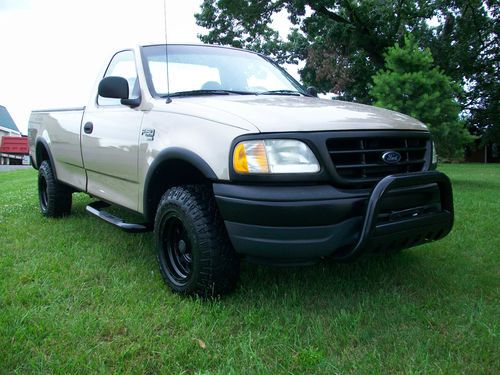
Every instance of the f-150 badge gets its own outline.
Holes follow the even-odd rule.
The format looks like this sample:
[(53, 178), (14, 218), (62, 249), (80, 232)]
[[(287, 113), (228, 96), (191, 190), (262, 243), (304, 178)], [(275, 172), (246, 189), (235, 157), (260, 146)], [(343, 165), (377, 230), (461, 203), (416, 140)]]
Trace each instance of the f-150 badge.
[(155, 129), (143, 128), (142, 131), (141, 135), (145, 137), (147, 141), (148, 140), (150, 141), (154, 140), (155, 133)]

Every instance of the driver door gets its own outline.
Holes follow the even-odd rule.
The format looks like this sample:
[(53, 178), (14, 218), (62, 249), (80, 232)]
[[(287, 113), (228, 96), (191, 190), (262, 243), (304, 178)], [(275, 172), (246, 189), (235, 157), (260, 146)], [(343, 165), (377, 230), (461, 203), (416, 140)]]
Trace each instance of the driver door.
[[(143, 118), (143, 111), (120, 104), (120, 99), (105, 98), (97, 95), (96, 101), (86, 109), (82, 123), (81, 137), (82, 155), (88, 179), (87, 192), (102, 199), (136, 211), (138, 207), (139, 184), (138, 179), (138, 146), (141, 123)], [(130, 50), (125, 50), (114, 55), (103, 77), (118, 76), (125, 78), (129, 85), (129, 99), (139, 98), (140, 92), (134, 53)]]

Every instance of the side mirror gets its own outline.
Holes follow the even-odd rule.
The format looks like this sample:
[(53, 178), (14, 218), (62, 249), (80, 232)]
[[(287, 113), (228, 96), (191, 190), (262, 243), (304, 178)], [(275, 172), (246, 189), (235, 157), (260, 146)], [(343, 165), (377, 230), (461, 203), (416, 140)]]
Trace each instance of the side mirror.
[(103, 78), (100, 82), (98, 88), (98, 94), (103, 97), (109, 98), (124, 99), (128, 99), (129, 95), (129, 88), (127, 80), (123, 77), (119, 77), (109, 76), (110, 77)]
[(307, 86), (306, 92), (310, 95), (314, 97), (318, 97), (318, 93), (317, 89), (313, 86), (309, 86), (308, 88)]
[(98, 94), (103, 97), (110, 98), (120, 99), (120, 104), (129, 106), (133, 108), (137, 107), (141, 104), (140, 98), (133, 99), (129, 99), (129, 88), (128, 81), (122, 77), (110, 76), (102, 79), (99, 84), (98, 89)]

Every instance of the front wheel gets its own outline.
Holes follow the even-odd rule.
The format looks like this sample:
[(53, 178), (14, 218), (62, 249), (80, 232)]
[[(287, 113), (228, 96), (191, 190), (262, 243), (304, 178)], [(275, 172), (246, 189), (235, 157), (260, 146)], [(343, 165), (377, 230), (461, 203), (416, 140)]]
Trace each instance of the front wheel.
[(214, 296), (226, 294), (233, 290), (239, 277), (239, 260), (230, 243), (222, 220), (216, 206), (213, 194), (207, 186), (195, 185), (197, 186), (180, 186), (169, 189), (163, 196), (159, 204), (155, 220), (155, 236), (160, 270), (166, 283), (173, 291), (187, 295)]
[(71, 211), (72, 199), (72, 192), (69, 187), (59, 182), (55, 177), (51, 166), (49, 162), (46, 160), (41, 163), (39, 168), (38, 179), (38, 189), (40, 209), (42, 214), (47, 217), (59, 217), (69, 215)]

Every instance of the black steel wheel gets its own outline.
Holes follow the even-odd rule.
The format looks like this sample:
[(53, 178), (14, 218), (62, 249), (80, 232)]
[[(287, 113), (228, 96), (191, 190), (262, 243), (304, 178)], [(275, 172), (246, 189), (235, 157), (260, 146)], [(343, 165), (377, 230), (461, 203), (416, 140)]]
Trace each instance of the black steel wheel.
[(41, 163), (39, 168), (38, 179), (38, 190), (40, 210), (43, 215), (47, 217), (59, 217), (69, 215), (71, 211), (72, 199), (72, 192), (70, 188), (58, 181), (55, 177), (51, 166), (49, 162), (46, 160)]
[(162, 246), (163, 256), (165, 260), (165, 265), (168, 269), (167, 276), (170, 282), (181, 287), (187, 283), (192, 272), (192, 260), (191, 245), (185, 228), (181, 220), (175, 216), (171, 216), (166, 220)]
[(38, 181), (39, 196), (40, 206), (42, 212), (47, 211), (48, 203), (48, 187), (46, 179), (44, 175), (40, 175)]
[(155, 235), (158, 254), (158, 261), (161, 273), (166, 283), (173, 291), (188, 295), (213, 296), (225, 294), (234, 289), (239, 276), (239, 260), (230, 243), (222, 220), (217, 210), (211, 188), (197, 185), (173, 187), (164, 194), (159, 204), (155, 220)]

